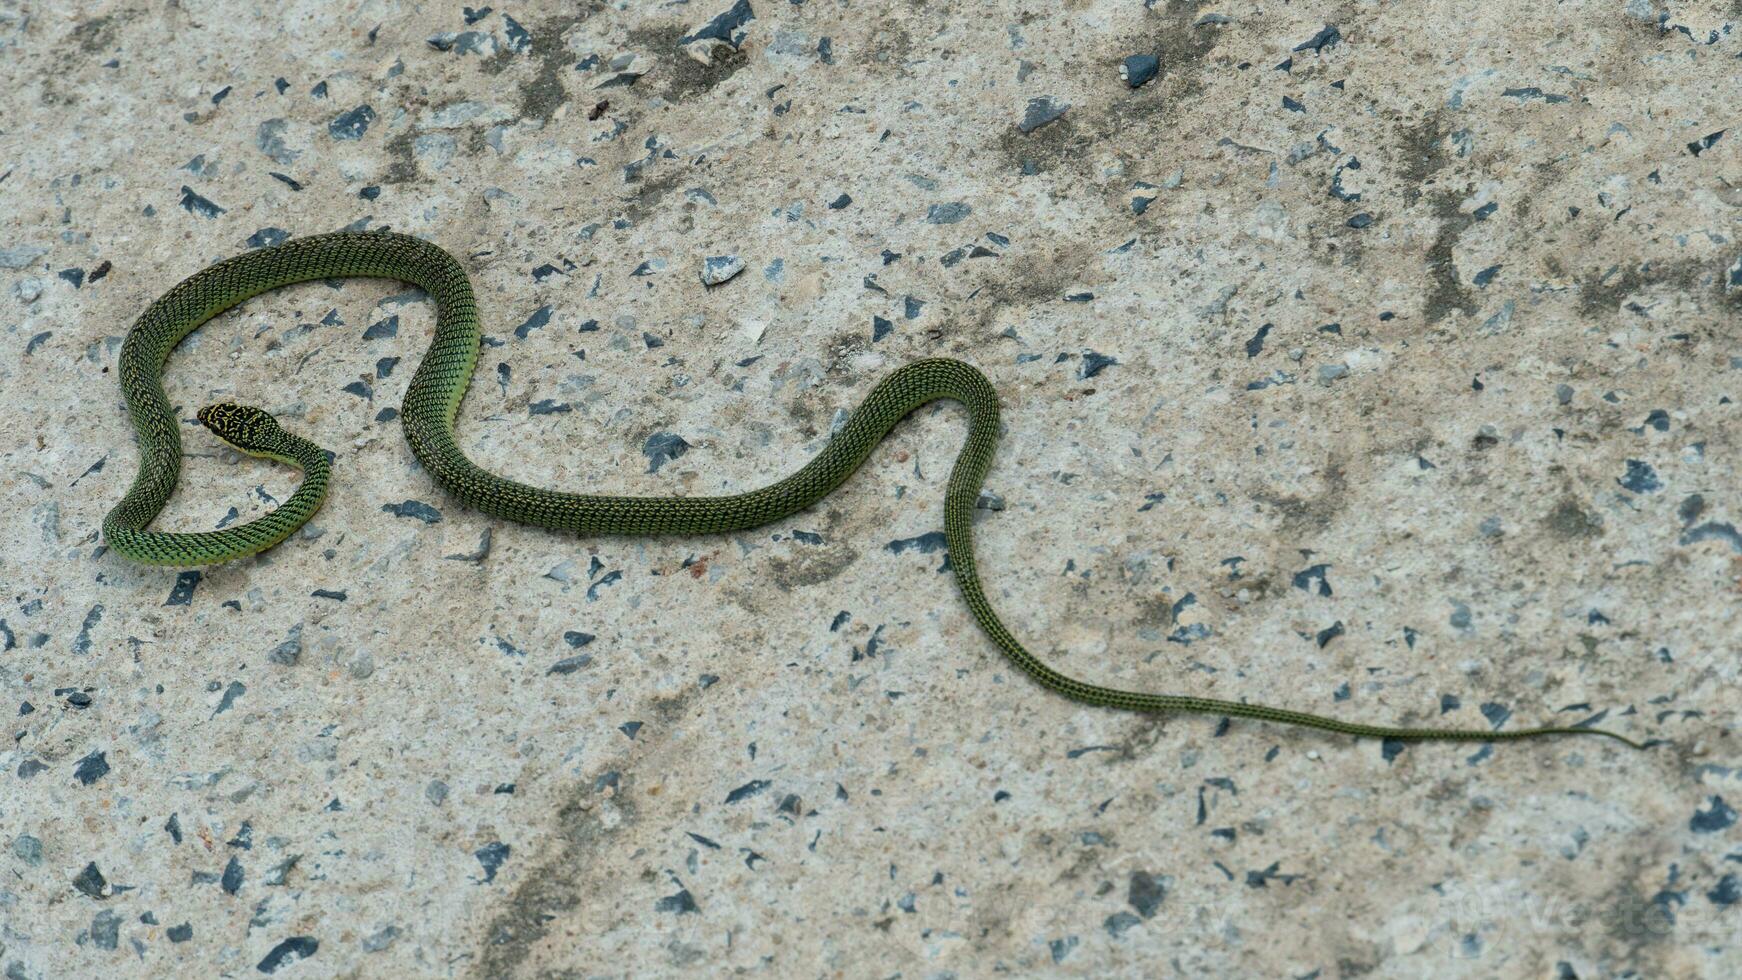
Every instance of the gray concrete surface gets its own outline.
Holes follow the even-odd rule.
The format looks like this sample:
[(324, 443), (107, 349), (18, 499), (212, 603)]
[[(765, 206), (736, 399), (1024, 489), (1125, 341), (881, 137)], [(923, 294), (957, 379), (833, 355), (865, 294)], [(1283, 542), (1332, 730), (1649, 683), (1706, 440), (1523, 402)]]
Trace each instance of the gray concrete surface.
[[(0, 976), (801, 976), (1726, 977), (1742, 973), (1737, 682), (1742, 541), (1737, 399), (1742, 397), (1742, 9), (1733, 3), (1318, 4), (801, 2), (634, 4), (456, 4), (26, 3), (0, 3), (0, 468)], [(258, 299), (198, 330), (170, 362), (169, 392), (184, 414), (220, 398), (259, 403), (337, 453), (336, 490), (309, 530), (263, 557), (180, 577), (106, 555), (98, 528), (137, 460), (112, 369), (129, 321), (180, 277), (243, 249), (347, 226), (421, 234), (466, 258), (490, 327), (460, 433), (482, 463), (558, 487), (680, 494), (751, 488), (801, 466), (878, 376), (927, 354), (972, 360), (1000, 387), (1007, 429), (978, 528), (984, 573), (1013, 628), (1060, 668), (1085, 678), (1389, 721), (1506, 728), (1590, 718), (1664, 745), (1640, 754), (1600, 741), (1402, 748), (1213, 718), (1128, 716), (1066, 703), (1011, 672), (964, 611), (932, 539), (963, 416), (944, 406), (902, 425), (854, 481), (811, 513), (753, 533), (705, 539), (582, 540), (490, 520), (451, 501), (416, 465), (391, 416), (433, 324), (428, 301), (390, 282), (310, 284)], [(181, 491), (159, 526), (197, 530), (260, 514), (294, 486), (294, 472), (229, 452), (191, 424)], [(709, 289), (700, 278), (708, 256), (738, 256), (744, 271)], [(1129, 89), (1120, 63), (1157, 54), (1158, 76)]]

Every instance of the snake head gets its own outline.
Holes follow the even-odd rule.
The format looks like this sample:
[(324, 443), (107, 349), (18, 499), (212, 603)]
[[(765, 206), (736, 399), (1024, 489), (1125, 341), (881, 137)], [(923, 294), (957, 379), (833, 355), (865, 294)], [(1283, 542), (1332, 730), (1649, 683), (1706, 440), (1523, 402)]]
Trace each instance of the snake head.
[(289, 437), (272, 415), (259, 408), (231, 403), (218, 403), (201, 408), (197, 414), (197, 419), (223, 441), (239, 451), (258, 456), (279, 456), (285, 453)]

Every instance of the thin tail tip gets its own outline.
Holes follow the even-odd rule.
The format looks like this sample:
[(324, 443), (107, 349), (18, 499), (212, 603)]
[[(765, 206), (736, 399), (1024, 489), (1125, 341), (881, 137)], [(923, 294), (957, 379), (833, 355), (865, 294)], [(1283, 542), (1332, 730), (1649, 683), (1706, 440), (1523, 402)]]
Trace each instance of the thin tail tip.
[(1660, 745), (1671, 744), (1669, 739), (1647, 739), (1643, 741), (1639, 741), (1609, 730), (1596, 728), (1573, 728), (1569, 732), (1581, 734), (1600, 735), (1622, 743), (1635, 750), (1644, 751)]

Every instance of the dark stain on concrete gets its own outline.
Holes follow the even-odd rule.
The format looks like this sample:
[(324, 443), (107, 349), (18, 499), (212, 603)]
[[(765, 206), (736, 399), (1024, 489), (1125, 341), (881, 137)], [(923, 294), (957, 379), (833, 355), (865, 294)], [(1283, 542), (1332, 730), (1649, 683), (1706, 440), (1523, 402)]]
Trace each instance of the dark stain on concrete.
[(652, 179), (626, 178), (634, 187), (633, 195), (624, 207), (623, 213), (634, 225), (642, 224), (658, 207), (665, 198), (683, 182), (683, 173), (671, 173)]
[(1454, 312), (1473, 317), (1479, 309), (1479, 300), (1460, 278), (1454, 255), (1457, 240), (1476, 221), (1475, 217), (1460, 210), (1464, 195), (1458, 188), (1440, 187), (1439, 175), (1453, 163), (1447, 125), (1437, 111), (1413, 125), (1402, 128), (1395, 140), (1397, 177), (1405, 205), (1415, 205), (1425, 197), (1438, 222), (1438, 230), (1426, 256), (1428, 292), (1423, 304), (1423, 314), (1429, 323), (1441, 323)]
[(71, 39), (76, 42), (80, 50), (86, 53), (94, 53), (104, 50), (114, 43), (119, 25), (115, 16), (104, 15), (84, 21), (77, 25), (71, 33)]
[(665, 27), (636, 29), (628, 32), (629, 48), (650, 52), (657, 61), (656, 71), (637, 83), (637, 87), (651, 83), (658, 85), (658, 94), (667, 100), (676, 103), (707, 92), (730, 78), (750, 62), (746, 52), (721, 45), (716, 46), (710, 62), (704, 65), (686, 51), (678, 40), (689, 33), (682, 24)]
[(567, 91), (563, 79), (572, 69), (575, 59), (564, 40), (564, 34), (604, 7), (597, 2), (584, 4), (578, 14), (547, 19), (528, 29), (532, 40), (526, 52), (516, 52), (505, 48), (482, 63), (481, 68), (488, 74), (501, 74), (525, 55), (534, 67), (534, 74), (530, 79), (517, 83), (519, 98), (517, 117), (546, 120), (567, 100)]
[[(549, 856), (530, 871), (486, 929), (472, 976), (494, 978), (511, 975), (524, 965), (534, 946), (551, 933), (549, 924), (564, 914), (575, 912), (601, 885), (590, 877), (603, 849), (614, 839), (642, 818), (635, 793), (634, 762), (646, 762), (648, 754), (675, 744), (669, 740), (642, 740), (640, 754), (587, 775), (573, 787), (557, 812), (553, 836), (556, 843), (545, 851)], [(688, 715), (703, 689), (691, 685), (673, 696), (652, 698), (641, 715), (654, 718), (661, 729), (671, 729)], [(613, 807), (617, 819), (608, 827), (600, 817), (604, 806)], [(612, 777), (609, 791), (605, 787), (608, 775)]]
[(419, 177), (419, 168), (415, 157), (414, 144), (416, 133), (408, 129), (386, 140), (384, 149), (390, 161), (388, 168), (380, 179), (383, 184), (392, 185), (414, 181)]
[(825, 582), (839, 575), (859, 557), (859, 550), (842, 543), (834, 543), (823, 547), (808, 545), (797, 545), (789, 557), (767, 559), (775, 586), (784, 592)]
[(487, 925), (472, 974), (480, 979), (510, 976), (525, 962), (533, 947), (549, 933), (551, 921), (580, 907), (593, 888), (585, 879), (589, 869), (598, 859), (599, 853), (612, 839), (635, 824), (640, 816), (632, 794), (633, 776), (623, 774), (610, 801), (619, 818), (608, 828), (600, 817), (601, 793), (593, 788), (603, 771), (577, 785), (558, 812), (551, 856), (530, 872), (510, 896), (506, 907)]
[(1423, 305), (1423, 314), (1429, 323), (1440, 323), (1455, 311), (1466, 316), (1474, 316), (1479, 308), (1478, 298), (1460, 279), (1454, 253), (1456, 242), (1462, 234), (1477, 219), (1459, 210), (1459, 195), (1448, 193), (1431, 197), (1432, 208), (1439, 220), (1437, 235), (1426, 256), (1429, 291)]
[(1571, 497), (1564, 497), (1542, 521), (1553, 534), (1566, 539), (1594, 538), (1602, 536), (1604, 532), (1602, 519), (1598, 514), (1584, 509), (1578, 501)]
[(1722, 264), (1699, 260), (1664, 261), (1633, 266), (1611, 266), (1603, 270), (1596, 270), (1576, 279), (1580, 315), (1588, 317), (1618, 313), (1631, 296), (1660, 287), (1692, 296), (1703, 290), (1713, 290), (1721, 302), (1723, 298)]
[(1425, 186), (1435, 182), (1435, 177), (1452, 163), (1452, 158), (1447, 138), (1450, 129), (1437, 111), (1413, 125), (1402, 128), (1393, 142), (1396, 152), (1397, 174), (1405, 204), (1413, 205), (1426, 193)]
[(1079, 126), (1078, 120), (1088, 115), (1074, 107), (1062, 117), (1030, 133), (1022, 133), (1014, 121), (1000, 133), (997, 146), (1000, 154), (1007, 162), (1009, 169), (1028, 176), (1050, 172), (1068, 164), (1086, 160), (1098, 134)]
[(1325, 490), (1310, 497), (1286, 496), (1258, 493), (1252, 494), (1252, 499), (1268, 506), (1280, 514), (1284, 530), (1289, 534), (1316, 533), (1327, 529), (1335, 518), (1347, 505), (1348, 477), (1341, 462), (1331, 461), (1324, 468)]
[[(1161, 74), (1141, 89), (1123, 93), (1104, 107), (1075, 104), (1062, 118), (1025, 135), (1015, 126), (1023, 107), (1013, 104), (1010, 125), (1000, 133), (996, 149), (1012, 171), (1029, 175), (1062, 170), (1093, 176), (1090, 149), (1102, 140), (1116, 137), (1120, 147), (1150, 146), (1168, 140), (1180, 114), (1191, 114), (1204, 88), (1201, 69), (1219, 40), (1223, 25), (1193, 26), (1199, 12), (1189, 4), (1172, 4), (1150, 11), (1146, 28), (1109, 47), (1121, 53), (1108, 59), (1101, 70), (1116, 75), (1118, 62), (1129, 52), (1152, 51), (1162, 55)], [(1141, 159), (1137, 152), (1119, 151), (1127, 163), (1137, 165)], [(1232, 59), (1225, 66), (1232, 72)]]
[(476, 156), (489, 149), (488, 134), (488, 128), (480, 126), (472, 126), (465, 129), (464, 148), (465, 155)]

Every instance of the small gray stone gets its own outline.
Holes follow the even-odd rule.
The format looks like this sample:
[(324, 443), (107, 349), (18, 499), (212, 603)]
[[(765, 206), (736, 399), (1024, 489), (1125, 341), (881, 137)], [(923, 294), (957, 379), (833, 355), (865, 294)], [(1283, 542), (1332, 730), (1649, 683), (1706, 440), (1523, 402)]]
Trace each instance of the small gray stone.
[(706, 257), (703, 262), (700, 277), (703, 284), (710, 287), (722, 284), (737, 276), (745, 267), (745, 261), (736, 254), (723, 255)]
[(13, 840), (12, 849), (14, 855), (30, 866), (37, 866), (41, 864), (42, 858), (42, 845), (41, 840), (28, 834), (21, 834)]
[(413, 146), (414, 153), (422, 165), (436, 171), (444, 169), (450, 164), (457, 150), (457, 142), (453, 136), (443, 133), (419, 136), (414, 139)]
[(628, 85), (633, 85), (654, 66), (651, 60), (629, 51), (629, 54), (619, 54), (610, 61), (610, 71), (591, 86), (595, 89), (619, 89)]
[(1017, 126), (1024, 135), (1030, 133), (1061, 118), (1072, 107), (1068, 104), (1048, 96), (1029, 99), (1022, 119)]
[(19, 245), (0, 250), (0, 268), (7, 269), (21, 269), (30, 265), (47, 252), (45, 247), (34, 245)]
[(690, 45), (698, 41), (724, 43), (735, 50), (741, 47), (747, 34), (743, 26), (756, 17), (749, 0), (738, 0), (731, 8), (715, 17), (709, 23), (678, 39), (678, 45)]
[(375, 664), (372, 656), (369, 652), (363, 651), (354, 655), (351, 659), (348, 669), (350, 673), (355, 679), (362, 680), (371, 676), (375, 668)]
[(300, 861), (301, 854), (292, 854), (268, 870), (261, 880), (264, 885), (276, 887), (283, 886), (288, 875)]
[(431, 781), (426, 785), (425, 794), (426, 799), (433, 805), (441, 805), (448, 796), (449, 788), (444, 781), (437, 779)]
[(600, 89), (631, 86), (648, 71), (646, 66), (638, 64), (633, 69), (613, 71), (591, 85), (592, 89)]
[(302, 624), (297, 624), (288, 631), (287, 639), (277, 645), (268, 655), (268, 661), (283, 666), (292, 666), (296, 664), (303, 650), (302, 635)]
[(256, 144), (259, 149), (276, 163), (287, 166), (293, 163), (301, 155), (301, 151), (289, 147), (284, 140), (284, 136), (290, 126), (285, 118), (273, 118), (261, 122), (257, 128), (256, 137)]
[(680, 436), (666, 432), (656, 432), (645, 441), (642, 452), (650, 461), (648, 473), (657, 472), (662, 465), (685, 454), (692, 446)]
[(477, 31), (439, 33), (428, 38), (426, 42), (429, 46), (439, 51), (461, 55), (476, 54), (482, 57), (493, 56), (498, 53), (500, 45), (495, 35)]
[(388, 925), (360, 941), (365, 953), (373, 953), (385, 950), (393, 944), (400, 934), (400, 929), (394, 925)]
[(377, 116), (371, 105), (361, 105), (334, 118), (328, 125), (329, 134), (334, 140), (352, 141), (361, 139)]
[(121, 919), (114, 911), (106, 909), (97, 913), (93, 918), (90, 928), (90, 938), (99, 949), (112, 950), (117, 949), (119, 928)]
[(958, 223), (971, 213), (971, 206), (963, 202), (953, 202), (944, 204), (934, 204), (929, 207), (925, 219), (928, 223), (941, 225)]
[(427, 525), (439, 523), (443, 520), (441, 512), (421, 501), (408, 499), (398, 504), (382, 505), (381, 510), (397, 517), (416, 519)]
[(1128, 902), (1143, 919), (1153, 918), (1164, 901), (1168, 890), (1173, 880), (1170, 876), (1163, 875), (1159, 876), (1145, 871), (1134, 871), (1129, 876), (1127, 896)]
[(1318, 370), (1318, 378), (1321, 384), (1327, 385), (1334, 381), (1349, 375), (1350, 371), (1346, 364), (1339, 363), (1333, 364), (1321, 365)]
[(101, 900), (110, 897), (113, 893), (107, 880), (94, 861), (88, 863), (72, 881), (73, 887), (80, 892), (92, 898)]
[(491, 551), (493, 537), (491, 528), (486, 527), (481, 533), (478, 547), (470, 553), (458, 553), (445, 556), (446, 560), (453, 560), (471, 562), (481, 562)]
[(1160, 63), (1159, 58), (1153, 55), (1141, 54), (1127, 57), (1121, 65), (1120, 72), (1122, 80), (1131, 88), (1136, 89), (1147, 83), (1157, 75)]
[(425, 126), (432, 129), (454, 129), (480, 122), (497, 122), (505, 118), (505, 114), (489, 105), (472, 101), (462, 101), (447, 105), (429, 114)]
[(284, 229), (275, 227), (265, 227), (258, 230), (245, 241), (249, 248), (261, 248), (279, 245), (290, 237), (289, 232)]

